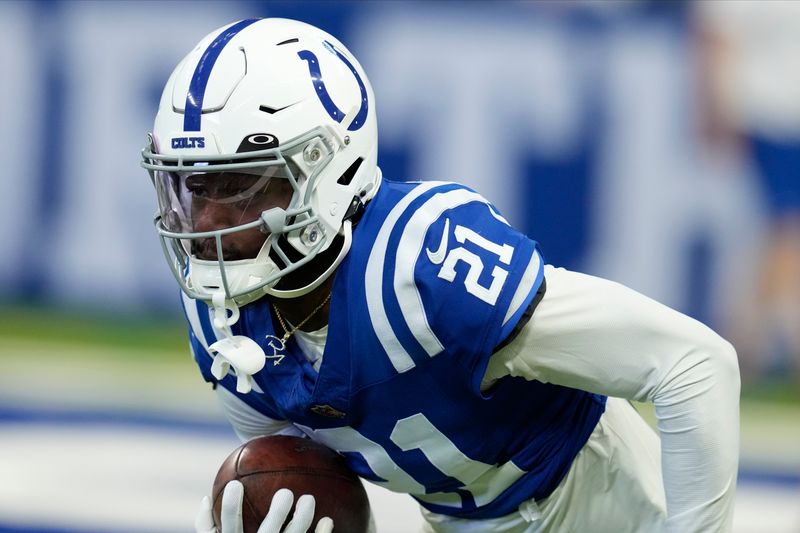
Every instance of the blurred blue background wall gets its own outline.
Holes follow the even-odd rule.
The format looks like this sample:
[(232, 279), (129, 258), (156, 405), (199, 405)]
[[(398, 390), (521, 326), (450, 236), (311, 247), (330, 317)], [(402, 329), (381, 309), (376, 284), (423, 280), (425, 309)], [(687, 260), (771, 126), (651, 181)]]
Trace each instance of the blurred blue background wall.
[[(380, 163), (386, 176), (396, 179), (457, 180), (471, 185), (495, 203), (510, 220), (540, 242), (547, 262), (615, 279), (705, 321), (729, 336), (752, 329), (771, 217), (769, 195), (748, 152), (709, 139), (705, 41), (698, 37), (698, 9), (690, 3), (620, 2), (68, 2), (0, 2), (0, 117), (0, 199), (1, 299), (105, 312), (178, 314), (177, 290), (163, 262), (151, 222), (156, 202), (145, 172), (138, 167), (139, 152), (154, 117), (160, 91), (172, 68), (201, 37), (225, 23), (254, 15), (304, 19), (338, 36), (362, 62), (375, 88), (380, 132)], [(780, 330), (763, 367), (792, 364), (794, 345)], [(752, 334), (741, 341), (740, 352), (766, 352)]]

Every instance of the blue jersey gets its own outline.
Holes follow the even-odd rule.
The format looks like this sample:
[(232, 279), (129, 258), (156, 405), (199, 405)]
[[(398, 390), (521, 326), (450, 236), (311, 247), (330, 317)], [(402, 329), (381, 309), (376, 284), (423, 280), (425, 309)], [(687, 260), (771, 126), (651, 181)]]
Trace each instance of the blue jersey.
[[(335, 273), (330, 308), (328, 334), (321, 366), (317, 373), (291, 338), (282, 361), (276, 365), (271, 360), (254, 376), (255, 388), (247, 394), (236, 393), (236, 378), (230, 373), (218, 383), (271, 419), (291, 421), (311, 438), (341, 452), (358, 475), (398, 492), (408, 492), (432, 512), (468, 518), (494, 518), (514, 512), (524, 500), (546, 498), (562, 479), (602, 415), (606, 397), (564, 387), (506, 376), (484, 391), (480, 387), (492, 352), (510, 335), (543, 284), (543, 262), (535, 242), (510, 227), (485, 199), (463, 186), (450, 183), (400, 183), (384, 180), (354, 231), (352, 248)], [(276, 334), (269, 302), (264, 298), (243, 307), (232, 333), (252, 337), (269, 355), (275, 351), (266, 338)], [(210, 371), (212, 359), (204, 347), (217, 340), (205, 303), (190, 301), (193, 326), (190, 335), (197, 362), (207, 381), (216, 382)]]

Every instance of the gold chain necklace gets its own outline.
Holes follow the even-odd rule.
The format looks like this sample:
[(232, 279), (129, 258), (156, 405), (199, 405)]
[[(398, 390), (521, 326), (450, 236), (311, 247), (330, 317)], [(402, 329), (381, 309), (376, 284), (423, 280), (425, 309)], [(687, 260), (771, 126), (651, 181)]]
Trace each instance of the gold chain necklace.
[(304, 319), (296, 326), (289, 329), (286, 324), (277, 307), (273, 306), (276, 316), (281, 326), (285, 333), (280, 340), (282, 346), (285, 346), (286, 341), (301, 327), (317, 314), (329, 301), (332, 293), (329, 293), (325, 299)]

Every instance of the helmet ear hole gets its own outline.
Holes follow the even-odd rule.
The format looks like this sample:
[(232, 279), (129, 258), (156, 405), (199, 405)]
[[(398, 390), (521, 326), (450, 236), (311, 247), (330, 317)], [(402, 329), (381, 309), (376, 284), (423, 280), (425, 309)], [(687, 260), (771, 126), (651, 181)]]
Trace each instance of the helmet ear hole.
[(363, 157), (358, 157), (337, 180), (337, 183), (346, 186), (350, 185), (354, 177), (361, 165), (363, 161)]

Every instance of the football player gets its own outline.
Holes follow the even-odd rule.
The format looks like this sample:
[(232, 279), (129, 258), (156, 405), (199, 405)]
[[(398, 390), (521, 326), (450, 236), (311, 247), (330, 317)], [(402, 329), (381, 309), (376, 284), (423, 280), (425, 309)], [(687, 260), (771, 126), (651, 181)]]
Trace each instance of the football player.
[[(415, 498), (421, 506), (428, 532), (712, 532), (730, 530), (738, 460), (738, 365), (733, 347), (704, 325), (616, 283), (545, 264), (535, 241), (513, 228), (483, 196), (457, 183), (383, 180), (377, 164), (377, 132), (373, 91), (359, 63), (338, 40), (313, 26), (285, 19), (253, 19), (236, 22), (209, 34), (179, 64), (167, 82), (143, 158), (156, 190), (159, 210), (154, 222), (170, 267), (182, 290), (191, 346), (202, 375), (213, 386), (234, 429), (242, 439), (277, 433), (301, 434), (341, 452), (361, 478)], [(222, 531), (235, 531), (242, 490), (231, 486)], [(659, 434), (650, 429), (627, 400), (654, 402)], [(198, 532), (208, 527), (207, 504), (198, 519)], [(261, 532), (281, 530), (265, 522)]]

